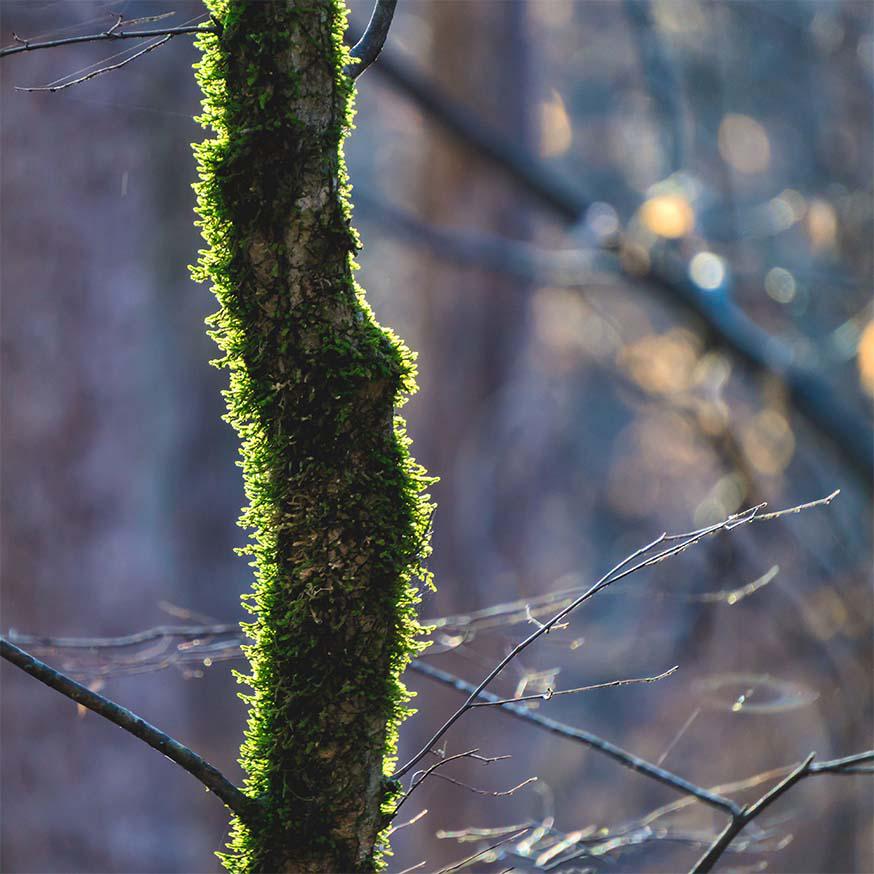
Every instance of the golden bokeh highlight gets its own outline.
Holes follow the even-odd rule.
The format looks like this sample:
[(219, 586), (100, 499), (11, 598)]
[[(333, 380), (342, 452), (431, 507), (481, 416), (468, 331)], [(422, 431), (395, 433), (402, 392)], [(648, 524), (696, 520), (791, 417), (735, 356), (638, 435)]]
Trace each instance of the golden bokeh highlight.
[(620, 340), (604, 319), (590, 306), (578, 292), (567, 289), (545, 287), (537, 290), (532, 298), (533, 327), (537, 345), (541, 353), (542, 364), (553, 373), (566, 373), (577, 367), (583, 358), (601, 359), (612, 355)]
[(686, 236), (692, 231), (695, 223), (695, 212), (688, 199), (679, 194), (664, 194), (651, 197), (643, 203), (639, 211), (639, 217), (642, 224), (651, 232), (664, 238), (674, 239)]
[(747, 486), (742, 476), (736, 473), (731, 473), (721, 477), (695, 510), (694, 515), (695, 524), (702, 527), (717, 522), (738, 511), (741, 507), (747, 493)]
[(861, 335), (858, 346), (857, 359), (860, 381), (863, 389), (870, 395), (874, 396), (874, 320), (868, 322)]
[(753, 174), (762, 172), (769, 166), (771, 154), (770, 141), (763, 125), (749, 116), (737, 114), (727, 114), (720, 124), (718, 134), (718, 146), (722, 158), (737, 171), (746, 174)]
[(830, 640), (844, 629), (848, 622), (850, 615), (846, 605), (837, 592), (829, 587), (822, 587), (807, 597), (809, 602), (805, 611), (806, 625), (821, 642)]
[(746, 455), (750, 462), (760, 473), (772, 476), (779, 475), (787, 466), (795, 453), (795, 437), (785, 416), (775, 409), (766, 409), (755, 416), (742, 428), (741, 439)]
[(563, 100), (560, 94), (553, 89), (549, 99), (540, 104), (540, 147), (539, 152), (542, 157), (554, 157), (564, 154), (571, 146), (573, 135), (571, 122)]
[(807, 212), (806, 221), (807, 232), (815, 252), (820, 252), (833, 248), (836, 242), (838, 226), (837, 216), (835, 210), (828, 202), (821, 199), (814, 199), (810, 204)]
[(651, 394), (674, 394), (687, 390), (692, 384), (695, 374), (695, 368), (698, 358), (698, 349), (695, 335), (683, 329), (674, 329), (663, 335), (648, 335), (623, 349), (620, 362), (635, 382)]

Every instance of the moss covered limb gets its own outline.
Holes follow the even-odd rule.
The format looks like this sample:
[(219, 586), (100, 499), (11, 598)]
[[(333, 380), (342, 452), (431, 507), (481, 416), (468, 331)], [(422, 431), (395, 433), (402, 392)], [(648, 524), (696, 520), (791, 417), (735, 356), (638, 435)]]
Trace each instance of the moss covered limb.
[(342, 41), (346, 12), (336, 0), (211, 0), (210, 7), (223, 26), (221, 35), (203, 35), (198, 75), (204, 95), (204, 121), (215, 135), (195, 148), (199, 162), (198, 207), (208, 248), (202, 255), (195, 275), (211, 282), (221, 307), (211, 319), (212, 333), (225, 356), (217, 363), (229, 370), (228, 419), (240, 434), (248, 505), (240, 523), (250, 530), (255, 582), (245, 601), (254, 618), (245, 628), (250, 636), (249, 722), (241, 760), (247, 773), (246, 791), (263, 802), (265, 819), (253, 829), (235, 820), (225, 864), (232, 871), (360, 871), (379, 867), (382, 811), (391, 800), (383, 775), (392, 763), (397, 727), (407, 711), (400, 676), (416, 646), (415, 582), (428, 578), (419, 564), (427, 550), (427, 478), (411, 458), (396, 409), (414, 388), (413, 356), (395, 336), (377, 324), (352, 276), (358, 239), (351, 226), (342, 144), (351, 122), (352, 85), (343, 70), (350, 59)]

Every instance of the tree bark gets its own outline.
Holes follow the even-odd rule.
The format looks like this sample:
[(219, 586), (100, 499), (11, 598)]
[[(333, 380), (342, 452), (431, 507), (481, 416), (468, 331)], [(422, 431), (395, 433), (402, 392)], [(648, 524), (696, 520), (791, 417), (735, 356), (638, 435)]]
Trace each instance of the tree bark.
[(242, 752), (249, 793), (263, 801), (264, 817), (258, 824), (235, 822), (225, 865), (233, 871), (327, 872), (369, 870), (379, 865), (379, 835), (393, 790), (384, 778), (407, 697), (399, 677), (416, 645), (413, 577), (426, 578), (418, 563), (426, 550), (429, 507), (421, 492), (427, 480), (411, 458), (395, 408), (414, 388), (413, 357), (400, 341), (377, 324), (351, 274), (358, 238), (351, 225), (341, 144), (349, 128), (353, 84), (342, 70), (349, 57), (341, 41), (346, 12), (337, 0), (215, 1), (212, 8), (224, 27), (220, 36), (204, 36), (198, 76), (205, 95), (204, 120), (218, 135), (197, 147), (201, 179), (196, 189), (204, 234), (210, 245), (195, 272), (211, 282), (222, 307), (210, 322), (230, 373), (229, 420), (239, 432), (248, 505), (240, 523), (251, 530), (256, 581), (246, 604), (255, 617), (250, 626), (249, 726)]

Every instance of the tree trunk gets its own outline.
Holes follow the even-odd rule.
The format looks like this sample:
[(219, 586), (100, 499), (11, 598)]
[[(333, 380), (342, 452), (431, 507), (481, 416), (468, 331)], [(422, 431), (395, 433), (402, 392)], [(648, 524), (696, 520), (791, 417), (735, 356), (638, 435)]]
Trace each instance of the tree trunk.
[(205, 95), (204, 120), (218, 135), (197, 147), (201, 178), (197, 188), (203, 231), (209, 244), (196, 273), (211, 282), (222, 307), (210, 322), (230, 373), (229, 420), (240, 433), (248, 506), (240, 523), (251, 530), (256, 580), (246, 603), (251, 612), (249, 724), (242, 754), (249, 793), (263, 801), (265, 815), (256, 825), (235, 821), (226, 866), (233, 871), (331, 872), (369, 870), (379, 865), (379, 837), (393, 790), (384, 778), (407, 697), (400, 680), (417, 634), (411, 578), (425, 578), (419, 563), (427, 547), (428, 503), (421, 493), (427, 479), (411, 459), (395, 408), (414, 388), (413, 357), (400, 341), (377, 324), (352, 276), (357, 237), (350, 224), (348, 191), (341, 151), (351, 115), (352, 85), (342, 68), (349, 57), (341, 42), (346, 13), (337, 0), (215, 1), (211, 4), (224, 29), (220, 37), (204, 36), (198, 76)]

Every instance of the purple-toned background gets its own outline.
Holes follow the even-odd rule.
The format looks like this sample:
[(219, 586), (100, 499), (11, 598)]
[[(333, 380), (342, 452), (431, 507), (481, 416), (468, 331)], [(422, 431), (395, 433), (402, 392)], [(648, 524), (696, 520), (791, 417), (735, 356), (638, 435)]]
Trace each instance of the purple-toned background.
[[(685, 530), (764, 499), (781, 506), (844, 490), (834, 506), (709, 543), (594, 600), (562, 631), (526, 652), (496, 689), (505, 694), (681, 669), (660, 684), (555, 699), (540, 711), (604, 736), (703, 785), (735, 780), (804, 758), (838, 756), (872, 746), (870, 488), (793, 409), (779, 380), (755, 375), (648, 284), (605, 271), (582, 272), (578, 289), (559, 288), (548, 275), (518, 279), (454, 261), (452, 250), (420, 248), (385, 220), (390, 205), (433, 227), (496, 235), (553, 250), (583, 245), (617, 220), (630, 227), (644, 255), (659, 236), (675, 235), (705, 286), (721, 268), (735, 279), (734, 302), (827, 380), (833, 394), (869, 427), (874, 365), (871, 289), (874, 13), (866, 2), (584, 2), (580, 0), (403, 0), (389, 39), (390, 48), (478, 118), (599, 204), (571, 231), (502, 173), (447, 134), (376, 69), (360, 79), (357, 126), (346, 148), (364, 247), (359, 277), (378, 315), (419, 351), (420, 392), (405, 408), (418, 459), (438, 477), (433, 562), (439, 590), (422, 605), (427, 618), (462, 613), (585, 583), (662, 530)], [(131, 46), (81, 45), (2, 60), (2, 408), (2, 629), (69, 636), (112, 636), (178, 620), (179, 609), (233, 623), (250, 578), (235, 522), (243, 501), (234, 434), (222, 421), (224, 375), (207, 364), (216, 351), (202, 324), (216, 303), (187, 273), (200, 242), (193, 221), (191, 142), (200, 139), (193, 45), (183, 36), (116, 72), (54, 95), (16, 92), (14, 85), (45, 84)], [(192, 778), (128, 735), (3, 665), (1, 870), (12, 872), (213, 872), (226, 831), (226, 812)], [(508, 798), (482, 797), (446, 782), (423, 786), (407, 807), (429, 814), (396, 836), (393, 872), (427, 859), (429, 871), (459, 860), (480, 846), (435, 836), (439, 831), (552, 818), (560, 831), (619, 826), (676, 797), (588, 751), (482, 709), (448, 736), (449, 753), (471, 748), (514, 759), (485, 769), (461, 764), (452, 775), (481, 788), (500, 791), (532, 775), (540, 781)], [(784, 849), (725, 858), (736, 870), (873, 871), (871, 781), (856, 777), (811, 780), (793, 790), (761, 823), (795, 837)], [(227, 661), (192, 672), (177, 669), (108, 678), (102, 690), (198, 751), (235, 780), (244, 711)], [(172, 25), (203, 16), (198, 2), (4, 2), (0, 6), (0, 41), (100, 31), (114, 20), (175, 10)], [(690, 867), (698, 848), (659, 840), (561, 870), (675, 871)], [(433, 663), (475, 681), (530, 625), (488, 629)], [(404, 726), (401, 752), (411, 754), (460, 699), (413, 675), (419, 713)], [(695, 806), (671, 823), (684, 830), (719, 830), (722, 817)], [(734, 604), (700, 595), (739, 588), (779, 566), (770, 583)], [(751, 706), (739, 708), (731, 673), (753, 674)], [(483, 871), (534, 865), (517, 858), (473, 866)], [(351, 8), (358, 28), (370, 9), (358, 1)]]

